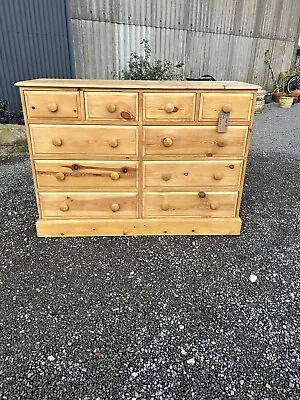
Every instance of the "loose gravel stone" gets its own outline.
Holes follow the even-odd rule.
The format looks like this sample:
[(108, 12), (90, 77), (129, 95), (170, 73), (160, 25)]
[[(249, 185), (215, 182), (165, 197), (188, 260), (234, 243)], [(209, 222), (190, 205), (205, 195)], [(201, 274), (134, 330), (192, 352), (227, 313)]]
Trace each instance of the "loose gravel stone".
[[(37, 238), (35, 233), (36, 207), (28, 155), (0, 155), (1, 233), (0, 250), (0, 400), (58, 400), (164, 400), (217, 399), (298, 400), (300, 396), (300, 350), (299, 297), (300, 289), (299, 192), (300, 105), (287, 110), (273, 106), (265, 112), (256, 116), (247, 170), (241, 214), (243, 221), (242, 235), (237, 237), (206, 236), (55, 238)], [(259, 278), (255, 284), (248, 279), (253, 273)]]

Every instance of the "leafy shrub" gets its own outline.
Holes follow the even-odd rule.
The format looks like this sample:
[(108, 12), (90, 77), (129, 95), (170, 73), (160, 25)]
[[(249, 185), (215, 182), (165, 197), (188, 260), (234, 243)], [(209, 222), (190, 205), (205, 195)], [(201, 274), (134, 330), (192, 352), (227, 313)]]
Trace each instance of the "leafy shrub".
[(135, 52), (131, 52), (130, 58), (129, 60), (127, 69), (121, 71), (121, 78), (127, 80), (183, 80), (183, 73), (179, 70), (183, 67), (184, 63), (180, 62), (174, 63), (170, 61), (166, 60), (157, 60), (151, 61), (151, 50), (148, 41), (144, 39), (140, 44), (144, 46), (144, 56), (139, 55)]

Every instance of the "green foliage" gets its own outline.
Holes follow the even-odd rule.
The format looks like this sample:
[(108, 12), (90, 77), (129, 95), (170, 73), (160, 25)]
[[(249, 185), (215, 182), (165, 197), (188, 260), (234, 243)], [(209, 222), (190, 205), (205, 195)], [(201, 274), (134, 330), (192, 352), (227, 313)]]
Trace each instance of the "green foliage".
[(144, 46), (144, 56), (139, 55), (135, 52), (131, 52), (130, 60), (129, 60), (127, 69), (121, 71), (121, 75), (122, 79), (129, 80), (183, 80), (183, 75), (180, 70), (185, 63), (179, 62), (175, 64), (170, 61), (166, 60), (157, 60), (151, 61), (151, 51), (148, 40), (143, 40), (140, 44)]

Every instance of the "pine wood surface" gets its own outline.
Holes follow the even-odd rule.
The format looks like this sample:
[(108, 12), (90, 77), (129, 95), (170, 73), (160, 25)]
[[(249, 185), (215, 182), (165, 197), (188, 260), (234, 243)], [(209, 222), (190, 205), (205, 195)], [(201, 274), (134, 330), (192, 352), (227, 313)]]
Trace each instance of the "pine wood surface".
[[(241, 227), (239, 214), (254, 113), (257, 86), (236, 82), (170, 82), (63, 80), (38, 79), (19, 83), (23, 107), (39, 216), (36, 233), (41, 236), (191, 234), (239, 234)], [(229, 117), (226, 133), (218, 133), (217, 125), (220, 112), (226, 112)]]

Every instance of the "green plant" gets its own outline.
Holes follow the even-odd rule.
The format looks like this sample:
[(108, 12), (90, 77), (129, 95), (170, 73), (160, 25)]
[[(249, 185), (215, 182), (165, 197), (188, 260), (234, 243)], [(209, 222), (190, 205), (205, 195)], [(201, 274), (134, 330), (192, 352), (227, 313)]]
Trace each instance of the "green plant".
[(166, 60), (162, 60), (156, 59), (152, 61), (151, 58), (151, 50), (148, 41), (144, 39), (140, 44), (144, 46), (144, 55), (139, 55), (135, 52), (131, 52), (130, 58), (126, 69), (121, 71), (121, 78), (127, 80), (183, 80), (183, 73), (179, 70), (183, 67), (184, 63), (180, 62), (176, 63)]

